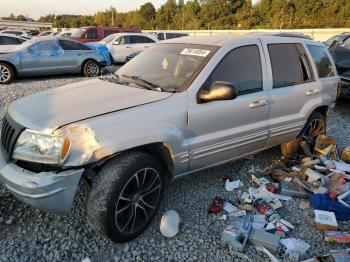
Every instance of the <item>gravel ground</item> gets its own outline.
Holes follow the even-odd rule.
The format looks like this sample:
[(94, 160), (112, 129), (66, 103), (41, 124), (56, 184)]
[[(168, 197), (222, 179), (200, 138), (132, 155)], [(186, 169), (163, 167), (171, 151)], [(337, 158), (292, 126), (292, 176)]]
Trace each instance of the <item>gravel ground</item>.
[[(219, 180), (220, 175), (227, 175), (233, 178), (241, 179), (247, 189), (251, 184), (249, 180), (248, 170), (255, 168), (263, 168), (269, 165), (271, 160), (279, 157), (280, 153), (279, 148), (274, 148), (256, 155), (253, 160), (242, 160), (204, 171), (191, 176), (168, 182), (165, 192), (165, 197), (158, 213), (148, 229), (138, 238), (126, 244), (116, 244), (99, 237), (85, 224), (85, 204), (89, 189), (88, 185), (83, 182), (77, 194), (72, 212), (67, 216), (60, 216), (33, 209), (18, 201), (8, 193), (5, 188), (0, 187), (0, 261), (81, 261), (87, 257), (94, 261), (246, 261), (269, 261), (266, 256), (256, 252), (254, 246), (249, 246), (245, 255), (240, 255), (220, 246), (219, 238), (226, 222), (218, 220), (218, 216), (207, 214), (207, 207), (215, 195), (234, 200), (235, 194), (231, 192), (225, 192), (223, 185)], [(331, 249), (342, 248), (346, 245), (331, 245), (324, 242), (321, 232), (312, 227), (313, 215), (313, 210), (309, 208), (304, 210), (299, 207), (301, 201), (295, 197), (294, 201), (286, 203), (279, 211), (282, 216), (296, 226), (292, 236), (306, 241), (311, 247), (304, 258), (326, 253)], [(0, 86), (0, 119), (2, 118), (7, 107), (15, 99), (47, 89), (83, 80), (81, 77), (73, 76), (65, 77), (49, 77), (33, 79), (21, 79), (8, 86)], [(350, 109), (347, 101), (340, 101), (329, 119), (328, 128), (329, 134), (337, 138), (340, 146), (350, 145)], [(164, 239), (159, 232), (159, 223), (162, 213), (169, 209), (174, 209), (178, 211), (182, 220), (180, 232), (174, 239)], [(350, 223), (340, 223), (341, 230), (350, 230)]]

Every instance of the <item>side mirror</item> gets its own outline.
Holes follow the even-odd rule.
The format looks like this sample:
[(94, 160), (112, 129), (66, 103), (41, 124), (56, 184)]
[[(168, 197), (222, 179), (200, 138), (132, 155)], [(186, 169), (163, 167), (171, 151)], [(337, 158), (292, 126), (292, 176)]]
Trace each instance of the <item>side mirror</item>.
[(211, 86), (209, 90), (210, 91), (204, 90), (200, 90), (198, 94), (197, 95), (197, 102), (200, 103), (206, 103), (214, 101), (227, 100), (231, 100), (235, 99), (238, 95), (238, 91), (237, 90), (231, 83), (219, 81), (215, 81)]

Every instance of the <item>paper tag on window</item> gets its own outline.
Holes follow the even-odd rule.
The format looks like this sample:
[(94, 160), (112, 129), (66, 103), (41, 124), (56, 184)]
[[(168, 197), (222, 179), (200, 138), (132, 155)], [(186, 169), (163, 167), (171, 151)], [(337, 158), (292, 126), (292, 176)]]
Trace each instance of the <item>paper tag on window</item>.
[(197, 56), (206, 57), (210, 52), (210, 50), (199, 49), (187, 48), (186, 48), (179, 54), (184, 55), (188, 55)]

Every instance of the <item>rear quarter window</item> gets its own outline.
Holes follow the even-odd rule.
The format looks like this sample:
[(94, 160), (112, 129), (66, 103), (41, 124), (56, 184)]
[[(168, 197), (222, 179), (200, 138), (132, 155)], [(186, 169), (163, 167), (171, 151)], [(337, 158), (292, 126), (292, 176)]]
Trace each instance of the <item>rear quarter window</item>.
[(327, 51), (325, 47), (313, 45), (307, 45), (307, 46), (316, 65), (317, 70), (319, 77), (320, 78), (324, 78), (331, 77), (335, 75), (331, 61)]

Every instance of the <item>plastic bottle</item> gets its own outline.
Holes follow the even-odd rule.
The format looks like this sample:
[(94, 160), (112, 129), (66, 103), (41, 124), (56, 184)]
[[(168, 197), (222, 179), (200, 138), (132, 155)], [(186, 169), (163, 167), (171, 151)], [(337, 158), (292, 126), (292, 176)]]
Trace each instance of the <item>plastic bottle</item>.
[(179, 229), (180, 217), (178, 213), (174, 210), (167, 210), (169, 211), (165, 212), (161, 219), (160, 227), (160, 231), (162, 235), (169, 238), (173, 237), (177, 235)]
[(254, 200), (253, 206), (257, 209), (257, 210), (260, 214), (265, 215), (266, 220), (270, 222), (275, 221), (273, 220), (278, 220), (281, 218), (279, 214), (272, 208), (270, 204), (263, 199), (261, 198)]
[(327, 168), (331, 169), (335, 169), (336, 167), (333, 161), (329, 160), (327, 157), (323, 156), (321, 157), (320, 158), (321, 163), (327, 167)]

